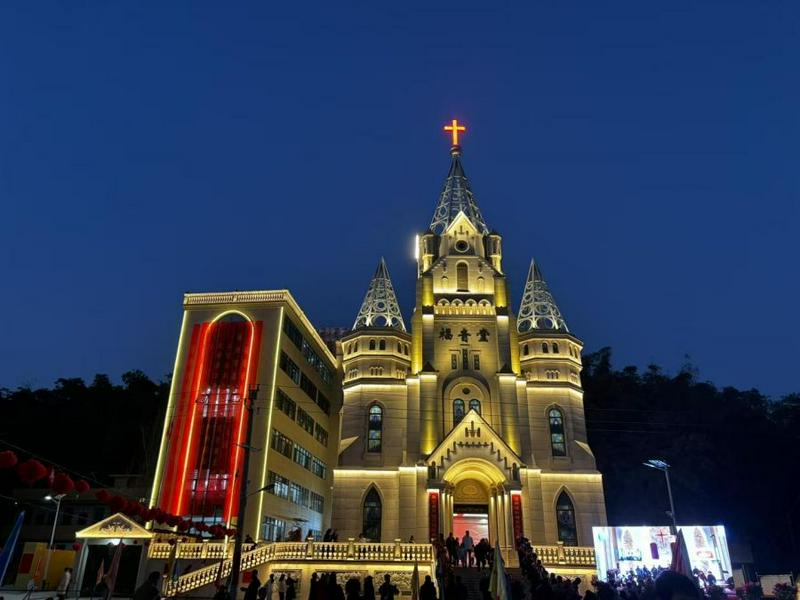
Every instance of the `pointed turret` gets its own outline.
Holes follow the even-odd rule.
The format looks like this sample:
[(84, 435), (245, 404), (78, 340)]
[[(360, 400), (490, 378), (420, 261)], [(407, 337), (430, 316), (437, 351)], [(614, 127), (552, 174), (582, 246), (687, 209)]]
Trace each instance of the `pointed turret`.
[(537, 264), (532, 260), (530, 266), (519, 311), (517, 322), (517, 328), (520, 333), (537, 330), (569, 332), (564, 319), (561, 314)]
[(353, 327), (353, 330), (371, 327), (391, 327), (405, 332), (406, 330), (386, 264), (382, 257), (370, 284)]
[(489, 230), (479, 209), (462, 166), (460, 158), (461, 154), (460, 146), (454, 145), (451, 150), (452, 162), (429, 229), (436, 234), (442, 234), (454, 220), (461, 211), (483, 235), (488, 234)]

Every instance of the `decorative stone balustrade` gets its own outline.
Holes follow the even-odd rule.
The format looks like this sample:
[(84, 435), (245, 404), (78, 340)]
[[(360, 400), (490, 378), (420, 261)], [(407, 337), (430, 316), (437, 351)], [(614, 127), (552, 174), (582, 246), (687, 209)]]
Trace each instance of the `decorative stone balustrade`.
[[(432, 545), (402, 543), (398, 540), (392, 543), (356, 542), (352, 539), (346, 542), (279, 542), (256, 545), (250, 544), (243, 546), (241, 571), (253, 569), (272, 561), (281, 562), (304, 561), (324, 563), (348, 562), (425, 564), (434, 564), (434, 551)], [(169, 597), (179, 595), (209, 584), (224, 580), (230, 575), (232, 564), (233, 543), (218, 543), (212, 542), (194, 543), (178, 542), (175, 551), (175, 557), (183, 559), (224, 559), (219, 562), (190, 572), (171, 580), (165, 580), (162, 591), (163, 595)], [(170, 544), (158, 542), (150, 544), (148, 558), (168, 560), (173, 549)]]

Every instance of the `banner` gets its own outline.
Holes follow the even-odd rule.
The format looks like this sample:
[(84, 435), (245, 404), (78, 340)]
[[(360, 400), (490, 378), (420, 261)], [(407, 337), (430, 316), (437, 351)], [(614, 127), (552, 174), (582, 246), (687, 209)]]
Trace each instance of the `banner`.
[(434, 540), (438, 539), (439, 533), (439, 496), (438, 492), (429, 492), (429, 540)]
[(514, 545), (516, 548), (517, 541), (524, 535), (523, 524), (523, 520), (521, 498), (521, 494), (512, 494), (511, 497), (512, 519), (514, 540)]
[(3, 581), (18, 539), (23, 522), (25, 513), (22, 510), (19, 514), (13, 526), (0, 555), (0, 584)]

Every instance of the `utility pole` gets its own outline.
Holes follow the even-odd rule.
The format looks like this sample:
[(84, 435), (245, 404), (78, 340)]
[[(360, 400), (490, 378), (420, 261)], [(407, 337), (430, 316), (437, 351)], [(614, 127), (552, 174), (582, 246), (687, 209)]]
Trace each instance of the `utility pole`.
[(229, 592), (231, 600), (235, 600), (238, 592), (239, 573), (241, 569), (241, 560), (245, 521), (245, 515), (248, 493), (247, 494), (253, 424), (254, 406), (260, 386), (255, 384), (250, 386), (244, 408), (247, 412), (247, 422), (245, 442), (243, 446), (244, 454), (242, 465), (238, 513), (231, 572), (229, 582)]
[(649, 459), (643, 463), (643, 465), (663, 472), (665, 476), (667, 490), (670, 508), (671, 524), (670, 528), (672, 536), (676, 536), (678, 532), (677, 523), (673, 499), (669, 474), (669, 469), (670, 465), (663, 460), (657, 459)]

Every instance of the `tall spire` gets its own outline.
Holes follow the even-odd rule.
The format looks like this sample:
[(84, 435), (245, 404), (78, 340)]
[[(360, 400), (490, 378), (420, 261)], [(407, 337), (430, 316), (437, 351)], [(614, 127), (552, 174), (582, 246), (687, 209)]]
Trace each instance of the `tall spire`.
[(371, 281), (355, 322), (353, 326), (353, 330), (371, 327), (390, 327), (406, 331), (395, 293), (393, 288), (385, 261), (382, 257)]
[(561, 314), (537, 264), (532, 260), (530, 266), (519, 311), (517, 323), (518, 332), (522, 333), (534, 330), (544, 330), (569, 332), (565, 321)]
[(457, 120), (453, 120), (452, 124), (444, 127), (445, 131), (451, 132), (453, 140), (451, 150), (452, 162), (429, 229), (436, 234), (442, 234), (454, 220), (459, 213), (463, 212), (466, 216), (481, 233), (488, 234), (489, 230), (477, 205), (461, 163), (461, 148), (458, 142), (458, 134), (467, 130), (463, 125), (459, 125)]

